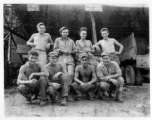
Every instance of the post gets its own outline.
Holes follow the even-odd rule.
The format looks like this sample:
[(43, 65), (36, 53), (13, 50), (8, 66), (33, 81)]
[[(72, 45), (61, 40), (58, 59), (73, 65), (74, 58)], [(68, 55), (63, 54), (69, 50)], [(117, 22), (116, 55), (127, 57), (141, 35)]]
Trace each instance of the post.
[(8, 49), (8, 61), (10, 64), (11, 60), (11, 45), (12, 41), (11, 38), (11, 33), (9, 36)]
[(97, 41), (96, 28), (95, 19), (91, 11), (90, 10), (90, 14), (92, 25), (92, 29), (93, 37), (92, 35), (93, 42), (92, 40), (93, 44), (97, 43)]

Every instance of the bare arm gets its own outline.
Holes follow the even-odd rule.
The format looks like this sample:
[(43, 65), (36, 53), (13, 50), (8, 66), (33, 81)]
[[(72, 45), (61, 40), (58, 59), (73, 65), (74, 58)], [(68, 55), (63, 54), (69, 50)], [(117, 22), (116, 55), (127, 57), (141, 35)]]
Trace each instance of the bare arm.
[(112, 75), (110, 75), (110, 79), (111, 78), (115, 79), (122, 76), (122, 72), (118, 64), (115, 62), (114, 65), (115, 63), (116, 74)]
[(95, 68), (93, 66), (92, 68), (92, 80), (88, 83), (92, 84), (96, 82), (97, 81), (97, 77), (95, 72)]
[(27, 42), (26, 44), (32, 47), (36, 47), (35, 46), (34, 42), (33, 44), (34, 40), (34, 36), (37, 34), (33, 34)]
[(91, 41), (90, 40), (90, 45), (91, 51), (89, 52), (94, 53), (95, 51), (95, 50), (92, 45)]
[(78, 79), (79, 75), (79, 66), (77, 66), (75, 70), (74, 81), (80, 84), (83, 84), (83, 82)]
[(117, 41), (114, 39), (114, 44), (118, 46), (119, 47), (119, 51), (118, 54), (121, 54), (123, 50), (123, 48), (124, 48), (122, 44), (121, 44)]
[(35, 72), (30, 75), (29, 79), (31, 79), (35, 76), (44, 76), (48, 77), (49, 75), (48, 71), (40, 64), (37, 65), (40, 67), (41, 72)]
[(80, 47), (77, 39), (76, 44), (76, 48), (77, 52), (78, 52), (82, 51), (80, 49)]
[(46, 46), (46, 49), (49, 50), (50, 46), (54, 45), (53, 44), (53, 42), (50, 34), (48, 34), (48, 42)]
[(17, 80), (17, 84), (19, 85), (24, 84), (30, 84), (32, 82), (26, 78), (24, 73), (26, 68), (26, 66), (24, 65), (22, 66), (21, 66)]

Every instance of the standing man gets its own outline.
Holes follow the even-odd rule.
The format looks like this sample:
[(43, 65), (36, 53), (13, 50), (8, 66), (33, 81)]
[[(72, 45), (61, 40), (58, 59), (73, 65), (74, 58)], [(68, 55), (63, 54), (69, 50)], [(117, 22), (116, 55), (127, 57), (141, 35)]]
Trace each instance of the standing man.
[(61, 95), (62, 99), (61, 100), (61, 104), (62, 106), (66, 106), (67, 104), (66, 100), (67, 100), (69, 89), (69, 76), (67, 72), (65, 64), (63, 63), (58, 62), (58, 52), (55, 51), (51, 52), (50, 52), (48, 56), (49, 56), (49, 58), (50, 62), (46, 65), (45, 64), (44, 69), (49, 73), (49, 77), (45, 79), (48, 79), (48, 87), (47, 91), (49, 94), (51, 98), (52, 102), (56, 102), (56, 98), (58, 94), (58, 90), (60, 89), (61, 91)]
[(104, 61), (100, 63), (97, 67), (97, 76), (99, 80), (100, 84), (100, 89), (103, 93), (104, 95), (108, 96), (108, 92), (112, 87), (113, 85), (116, 90), (116, 100), (120, 102), (123, 102), (122, 97), (122, 92), (124, 83), (124, 79), (120, 76), (122, 76), (122, 74), (121, 70), (119, 66), (115, 61), (111, 61), (110, 58), (109, 53), (107, 52), (103, 52), (101, 55), (101, 56), (103, 60)]
[(98, 80), (97, 79), (95, 71), (95, 68), (92, 66), (88, 64), (88, 54), (86, 53), (81, 53), (80, 56), (81, 61), (81, 65), (78, 65), (75, 70), (74, 82), (71, 84), (73, 85), (71, 85), (75, 92), (76, 92), (77, 96), (77, 100), (81, 100), (82, 94), (83, 93), (85, 93), (87, 95), (88, 99), (93, 100), (95, 90), (97, 90), (97, 84), (94, 83)]
[(40, 101), (41, 99), (40, 105), (46, 105), (46, 95), (47, 85), (47, 81), (43, 78), (46, 78), (42, 76), (48, 76), (47, 72), (43, 69), (42, 68), (41, 64), (37, 63), (38, 57), (38, 52), (33, 50), (32, 49), (29, 53), (29, 60), (25, 65), (21, 66), (18, 77), (17, 82), (18, 86), (19, 84), (18, 89), (19, 93), (20, 93), (25, 97), (27, 101), (32, 102), (32, 94), (38, 94), (36, 95), (40, 94)]
[(74, 67), (75, 67), (73, 55), (74, 54), (76, 53), (76, 47), (74, 41), (68, 37), (69, 33), (69, 31), (67, 27), (61, 27), (59, 31), (61, 35), (61, 37), (60, 37), (55, 40), (54, 47), (54, 51), (58, 51), (60, 53), (59, 58), (59, 60), (57, 61), (65, 63), (66, 65), (67, 70), (70, 76), (69, 84), (71, 84), (73, 79), (74, 73)]
[(41, 22), (37, 24), (37, 27), (38, 33), (34, 33), (31, 37), (27, 42), (27, 46), (28, 45), (35, 49), (39, 54), (39, 61), (42, 66), (43, 66), (47, 63), (47, 59), (46, 50), (48, 50), (53, 43), (52, 39), (49, 33), (45, 33), (46, 29), (44, 23)]
[[(98, 42), (98, 43), (93, 46), (95, 48), (99, 48), (97, 47), (102, 48), (103, 53), (104, 52), (106, 52), (110, 53), (110, 59), (113, 61), (118, 62), (116, 63), (120, 64), (119, 57), (117, 56), (121, 54), (123, 49), (123, 45), (118, 42), (113, 38), (109, 38), (108, 36), (109, 34), (109, 30), (106, 28), (102, 28), (100, 32), (103, 38), (103, 39)], [(115, 46), (116, 44), (119, 48), (119, 51), (117, 51), (119, 52), (115, 51)]]
[(76, 41), (77, 54), (77, 58), (79, 62), (81, 61), (79, 57), (78, 57), (81, 53), (86, 52), (88, 54), (89, 58), (89, 60), (90, 64), (96, 67), (97, 63), (95, 58), (93, 54), (91, 54), (95, 52), (95, 51), (90, 40), (86, 40), (87, 34), (87, 28), (85, 27), (81, 27), (80, 30), (80, 35), (81, 39)]

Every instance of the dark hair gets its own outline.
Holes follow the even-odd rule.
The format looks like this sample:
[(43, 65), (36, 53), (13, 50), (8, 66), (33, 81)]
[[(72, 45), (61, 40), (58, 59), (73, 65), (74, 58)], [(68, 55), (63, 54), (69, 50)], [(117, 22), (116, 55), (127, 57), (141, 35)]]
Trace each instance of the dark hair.
[(81, 27), (80, 30), (80, 34), (82, 31), (86, 31), (87, 33), (87, 28), (85, 27)]
[(41, 26), (42, 25), (46, 26), (45, 25), (43, 22), (39, 22), (37, 25), (37, 28)]
[(40, 56), (39, 55), (37, 51), (33, 50), (32, 50), (28, 52), (28, 55), (38, 56), (36, 57)]
[(70, 30), (66, 27), (61, 27), (59, 30), (60, 35), (61, 34), (63, 30), (68, 29), (66, 30)]
[(109, 34), (109, 30), (106, 28), (102, 28), (100, 31), (100, 33), (104, 31), (107, 31)]

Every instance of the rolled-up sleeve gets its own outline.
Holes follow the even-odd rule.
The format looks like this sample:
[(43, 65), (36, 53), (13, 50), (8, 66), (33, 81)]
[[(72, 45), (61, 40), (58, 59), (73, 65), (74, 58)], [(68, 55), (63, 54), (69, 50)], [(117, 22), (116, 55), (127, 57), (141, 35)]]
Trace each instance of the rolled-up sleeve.
[(59, 51), (59, 41), (58, 37), (55, 41), (53, 50), (58, 51)]
[(118, 64), (116, 62), (114, 63), (115, 67), (116, 73), (118, 73), (122, 72)]
[(104, 77), (101, 67), (102, 66), (97, 66), (97, 76), (98, 78), (103, 77)]

